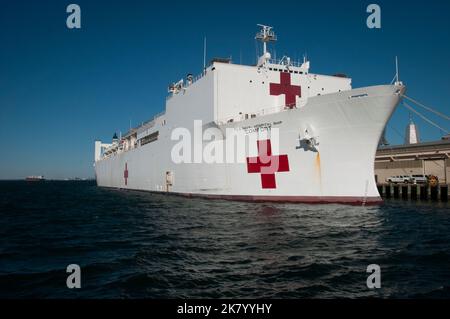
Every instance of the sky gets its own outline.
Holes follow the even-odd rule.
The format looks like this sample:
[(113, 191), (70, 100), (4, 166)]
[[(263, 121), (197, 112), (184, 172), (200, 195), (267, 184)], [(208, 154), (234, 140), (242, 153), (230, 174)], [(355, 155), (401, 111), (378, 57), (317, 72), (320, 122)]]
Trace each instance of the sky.
[[(258, 23), (274, 26), (279, 41), (271, 49), (280, 57), (285, 54), (298, 60), (306, 53), (311, 62), (311, 73), (328, 74), (344, 73), (353, 78), (353, 88), (390, 83), (395, 73), (394, 58), (398, 55), (401, 79), (408, 87), (407, 95), (448, 115), (450, 107), (450, 1), (425, 1), (300, 1), (175, 1), (166, 2), (129, 0), (124, 1), (78, 0), (65, 1), (61, 0), (48, 1), (0, 0), (0, 133), (3, 138), (0, 160), (0, 179), (19, 179), (29, 175), (42, 175), (54, 179), (75, 177), (88, 178), (93, 177), (94, 140), (109, 142), (114, 132), (127, 131), (130, 125), (137, 125), (164, 110), (168, 84), (183, 78), (187, 73), (200, 74), (203, 64), (203, 38), (207, 37), (207, 57), (232, 57), (233, 61), (248, 64), (255, 63), (255, 35)], [(402, 144), (405, 128), (409, 121), (409, 111), (400, 105), (387, 126), (387, 139), (392, 144)], [(423, 141), (439, 140), (444, 133), (413, 115)], [(381, 29), (368, 29), (366, 8), (371, 2), (381, 6)], [(72, 2), (81, 7), (81, 29), (68, 29), (66, 8)], [(424, 111), (434, 121), (448, 130), (448, 122)]]

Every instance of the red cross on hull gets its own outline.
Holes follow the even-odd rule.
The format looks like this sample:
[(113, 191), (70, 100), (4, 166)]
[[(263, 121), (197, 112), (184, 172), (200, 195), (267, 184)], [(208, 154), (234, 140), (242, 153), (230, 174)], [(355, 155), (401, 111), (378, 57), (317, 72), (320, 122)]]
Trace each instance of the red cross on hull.
[(247, 169), (248, 173), (261, 173), (261, 184), (263, 189), (275, 189), (276, 185), (275, 172), (286, 172), (290, 170), (289, 167), (288, 155), (279, 155), (273, 156), (271, 148), (271, 140), (261, 140), (257, 141), (258, 153), (258, 157), (247, 157)]
[(291, 85), (291, 73), (281, 72), (280, 75), (280, 83), (270, 83), (270, 95), (274, 95), (277, 96), (283, 94), (285, 95), (285, 105), (290, 108), (294, 108), (296, 105), (296, 96), (301, 97), (301, 86)]

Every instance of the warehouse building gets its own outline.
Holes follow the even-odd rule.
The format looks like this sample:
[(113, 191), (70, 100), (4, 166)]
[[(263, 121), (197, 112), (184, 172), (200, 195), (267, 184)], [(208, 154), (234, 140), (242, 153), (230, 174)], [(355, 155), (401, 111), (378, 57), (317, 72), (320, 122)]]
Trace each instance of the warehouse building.
[(392, 176), (420, 174), (437, 176), (441, 184), (450, 184), (450, 140), (448, 135), (441, 140), (430, 142), (425, 142), (421, 143), (417, 141), (414, 143), (401, 145), (391, 146), (388, 145), (380, 146), (376, 154), (375, 165), (375, 176), (377, 183), (385, 183), (387, 178)]

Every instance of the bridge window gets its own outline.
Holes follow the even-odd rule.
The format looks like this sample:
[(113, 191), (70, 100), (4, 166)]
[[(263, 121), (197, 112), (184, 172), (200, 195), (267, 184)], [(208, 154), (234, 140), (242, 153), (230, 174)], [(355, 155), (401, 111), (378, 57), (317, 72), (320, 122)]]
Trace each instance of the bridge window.
[(155, 131), (157, 132), (151, 133), (151, 134), (144, 137), (140, 139), (140, 145), (142, 146), (149, 143), (153, 142), (157, 140), (159, 135), (159, 131)]

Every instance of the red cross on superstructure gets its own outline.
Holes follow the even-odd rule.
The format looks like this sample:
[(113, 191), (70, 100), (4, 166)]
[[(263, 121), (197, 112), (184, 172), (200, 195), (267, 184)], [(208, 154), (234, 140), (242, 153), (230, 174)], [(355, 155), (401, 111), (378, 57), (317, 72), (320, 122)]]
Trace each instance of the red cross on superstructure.
[(291, 85), (291, 74), (286, 72), (280, 72), (280, 83), (270, 83), (270, 95), (275, 95), (277, 96), (283, 94), (285, 95), (285, 105), (290, 108), (294, 108), (296, 104), (296, 96), (301, 97), (301, 87), (296, 85)]
[(247, 167), (248, 173), (261, 173), (261, 183), (263, 189), (272, 189), (276, 188), (275, 172), (285, 172), (289, 171), (289, 166), (288, 155), (280, 155), (272, 156), (271, 143), (270, 139), (267, 140), (261, 140), (257, 141), (258, 157), (247, 157)]
[(124, 177), (125, 185), (127, 185), (128, 175), (129, 171), (128, 173), (127, 163), (125, 164)]

